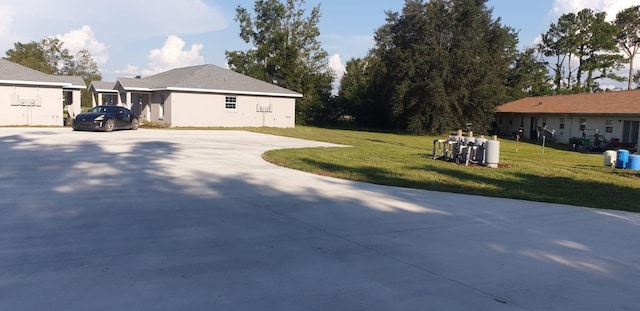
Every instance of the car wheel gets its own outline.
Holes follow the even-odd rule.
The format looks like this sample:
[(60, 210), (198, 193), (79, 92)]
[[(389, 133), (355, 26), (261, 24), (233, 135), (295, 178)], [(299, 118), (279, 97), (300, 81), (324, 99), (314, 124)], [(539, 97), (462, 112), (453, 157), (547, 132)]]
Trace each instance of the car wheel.
[(104, 131), (109, 132), (113, 131), (114, 127), (115, 127), (115, 123), (113, 119), (109, 119), (105, 121), (104, 130)]
[(132, 120), (131, 125), (131, 130), (137, 130), (139, 127), (139, 120), (136, 118)]

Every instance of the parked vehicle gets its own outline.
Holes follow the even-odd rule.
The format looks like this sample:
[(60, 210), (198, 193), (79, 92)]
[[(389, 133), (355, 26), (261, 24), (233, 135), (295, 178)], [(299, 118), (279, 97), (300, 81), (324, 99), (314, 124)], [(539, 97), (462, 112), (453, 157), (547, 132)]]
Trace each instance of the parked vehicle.
[(73, 129), (77, 131), (80, 130), (96, 130), (110, 132), (114, 130), (125, 129), (137, 130), (139, 126), (139, 119), (137, 115), (127, 108), (118, 106), (106, 106), (97, 106), (85, 113), (78, 114), (73, 121)]

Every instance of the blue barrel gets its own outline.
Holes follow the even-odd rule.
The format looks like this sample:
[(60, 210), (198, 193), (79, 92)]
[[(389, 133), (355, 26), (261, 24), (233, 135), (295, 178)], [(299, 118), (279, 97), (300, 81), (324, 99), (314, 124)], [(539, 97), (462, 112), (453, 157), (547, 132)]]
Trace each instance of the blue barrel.
[(640, 155), (630, 155), (628, 164), (628, 168), (632, 170), (640, 170)]
[(627, 150), (621, 149), (617, 151), (616, 160), (616, 168), (623, 169), (628, 168), (629, 156), (629, 151)]

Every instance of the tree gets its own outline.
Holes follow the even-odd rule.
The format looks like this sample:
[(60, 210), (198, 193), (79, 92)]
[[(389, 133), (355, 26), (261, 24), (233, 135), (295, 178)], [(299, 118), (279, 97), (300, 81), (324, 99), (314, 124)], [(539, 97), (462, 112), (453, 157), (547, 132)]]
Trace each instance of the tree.
[[(554, 73), (553, 77), (556, 93), (560, 93), (563, 88), (571, 89), (572, 79), (572, 72), (571, 62), (575, 49), (575, 38), (577, 19), (576, 15), (572, 13), (562, 15), (559, 19), (557, 23), (552, 23), (548, 31), (542, 35), (541, 43), (538, 46), (538, 50), (546, 57), (551, 58), (555, 58), (555, 64), (551, 65), (547, 64)], [(565, 61), (568, 68), (568, 75), (565, 71)]]
[(71, 54), (69, 50), (63, 47), (63, 42), (59, 39), (51, 37), (47, 37), (41, 40), (40, 45), (44, 53), (45, 61), (53, 68), (53, 72), (50, 74), (59, 75), (71, 75), (70, 73), (74, 64), (74, 58)]
[(510, 100), (516, 100), (524, 97), (552, 95), (551, 83), (546, 68), (546, 64), (536, 58), (536, 50), (533, 48), (527, 48), (523, 51), (518, 53), (515, 58), (508, 76), (506, 84), (509, 90)]
[[(78, 76), (82, 77), (87, 86), (93, 81), (98, 81), (102, 79), (98, 66), (88, 50), (84, 49), (78, 52), (74, 57), (68, 49), (64, 48), (64, 44), (61, 40), (51, 37), (47, 37), (38, 42), (33, 41), (29, 43), (25, 44), (18, 42), (14, 44), (14, 49), (6, 50), (6, 59), (11, 61), (47, 74)], [(87, 90), (81, 90), (82, 106), (91, 106), (91, 96)]]
[(331, 85), (334, 75), (328, 64), (328, 55), (321, 47), (317, 38), (320, 32), (317, 26), (320, 16), (320, 6), (315, 6), (307, 16), (303, 8), (305, 0), (286, 0), (285, 4), (277, 0), (256, 0), (254, 8), (255, 16), (251, 15), (246, 9), (240, 6), (236, 8), (236, 21), (240, 23), (240, 37), (247, 43), (251, 43), (254, 47), (247, 51), (226, 51), (227, 62), (232, 70), (302, 93), (303, 97), (297, 104), (297, 121), (304, 122), (323, 122), (322, 114), (331, 96)]
[[(606, 78), (620, 80), (613, 72), (621, 67), (623, 60), (618, 50), (615, 38), (618, 33), (618, 27), (606, 21), (606, 12), (595, 13), (590, 9), (584, 9), (576, 14), (572, 13), (563, 14), (558, 20), (557, 24), (551, 24), (549, 29), (542, 37), (542, 41), (538, 48), (543, 55), (556, 58), (556, 64), (551, 67), (554, 72), (555, 93), (572, 92), (593, 92), (599, 90), (599, 81)], [(576, 69), (572, 68), (574, 57), (578, 63)]]
[(376, 45), (371, 53), (380, 60), (374, 71), (373, 83), (379, 83), (374, 89), (379, 92), (377, 97), (387, 100), (394, 127), (414, 133), (440, 133), (472, 123), (479, 132), (488, 129), (494, 117), (495, 107), (508, 99), (507, 89), (504, 84), (514, 57), (517, 35), (511, 28), (502, 26), (499, 19), (493, 20), (484, 0), (407, 0), (401, 14), (387, 11), (387, 23), (378, 29), (375, 34)]
[(378, 77), (382, 76), (375, 71), (381, 69), (379, 59), (374, 56), (370, 55), (364, 58), (354, 58), (348, 61), (345, 67), (345, 73), (340, 82), (340, 91), (338, 94), (340, 100), (344, 108), (345, 114), (352, 118), (360, 126), (381, 128), (390, 126), (390, 118), (386, 100), (382, 89), (377, 87), (380, 85)]
[[(86, 85), (90, 85), (92, 81), (101, 81), (102, 77), (97, 64), (90, 53), (87, 49), (81, 49), (75, 56), (72, 61), (70, 61), (66, 67), (66, 75), (78, 76), (82, 77)], [(81, 92), (81, 104), (85, 107), (91, 107), (92, 103), (92, 96), (88, 89), (83, 89)]]
[(48, 74), (53, 74), (56, 68), (49, 63), (45, 55), (42, 45), (37, 42), (33, 41), (25, 44), (18, 42), (14, 43), (14, 48), (7, 50), (5, 59), (39, 71)]
[(614, 24), (618, 27), (619, 31), (617, 38), (616, 38), (619, 46), (627, 57), (629, 63), (628, 80), (628, 85), (627, 89), (631, 90), (634, 73), (634, 59), (637, 54), (640, 47), (640, 6), (636, 5), (620, 11), (616, 16)]
[(636, 82), (636, 89), (640, 89), (640, 70), (633, 75), (632, 80), (635, 84)]
[[(606, 12), (595, 13), (590, 9), (582, 9), (578, 14), (578, 30), (576, 42), (576, 53), (579, 59), (579, 64), (576, 76), (576, 87), (577, 91), (583, 91), (592, 92), (599, 89), (599, 85), (596, 81), (601, 79), (608, 78), (618, 80), (620, 79), (612, 72), (621, 67), (622, 61), (615, 39), (618, 31), (616, 26), (606, 21)], [(584, 84), (582, 80), (582, 73), (586, 71), (587, 75)], [(594, 76), (596, 72), (600, 75)]]

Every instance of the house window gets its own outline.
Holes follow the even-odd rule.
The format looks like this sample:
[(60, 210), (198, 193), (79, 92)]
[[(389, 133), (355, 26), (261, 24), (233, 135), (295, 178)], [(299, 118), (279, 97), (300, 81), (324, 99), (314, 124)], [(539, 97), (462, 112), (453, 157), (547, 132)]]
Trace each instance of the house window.
[(237, 98), (234, 96), (226, 96), (225, 99), (225, 109), (228, 110), (236, 110), (237, 108)]
[(582, 131), (586, 130), (586, 119), (580, 119), (580, 130)]
[(159, 111), (159, 118), (160, 120), (164, 120), (165, 115), (165, 111), (164, 106), (165, 99), (164, 95), (162, 95), (160, 96)]
[(606, 120), (605, 125), (606, 125), (605, 132), (608, 133), (613, 133), (613, 120)]
[(565, 127), (565, 119), (564, 117), (560, 117), (559, 124), (559, 129), (564, 129)]

